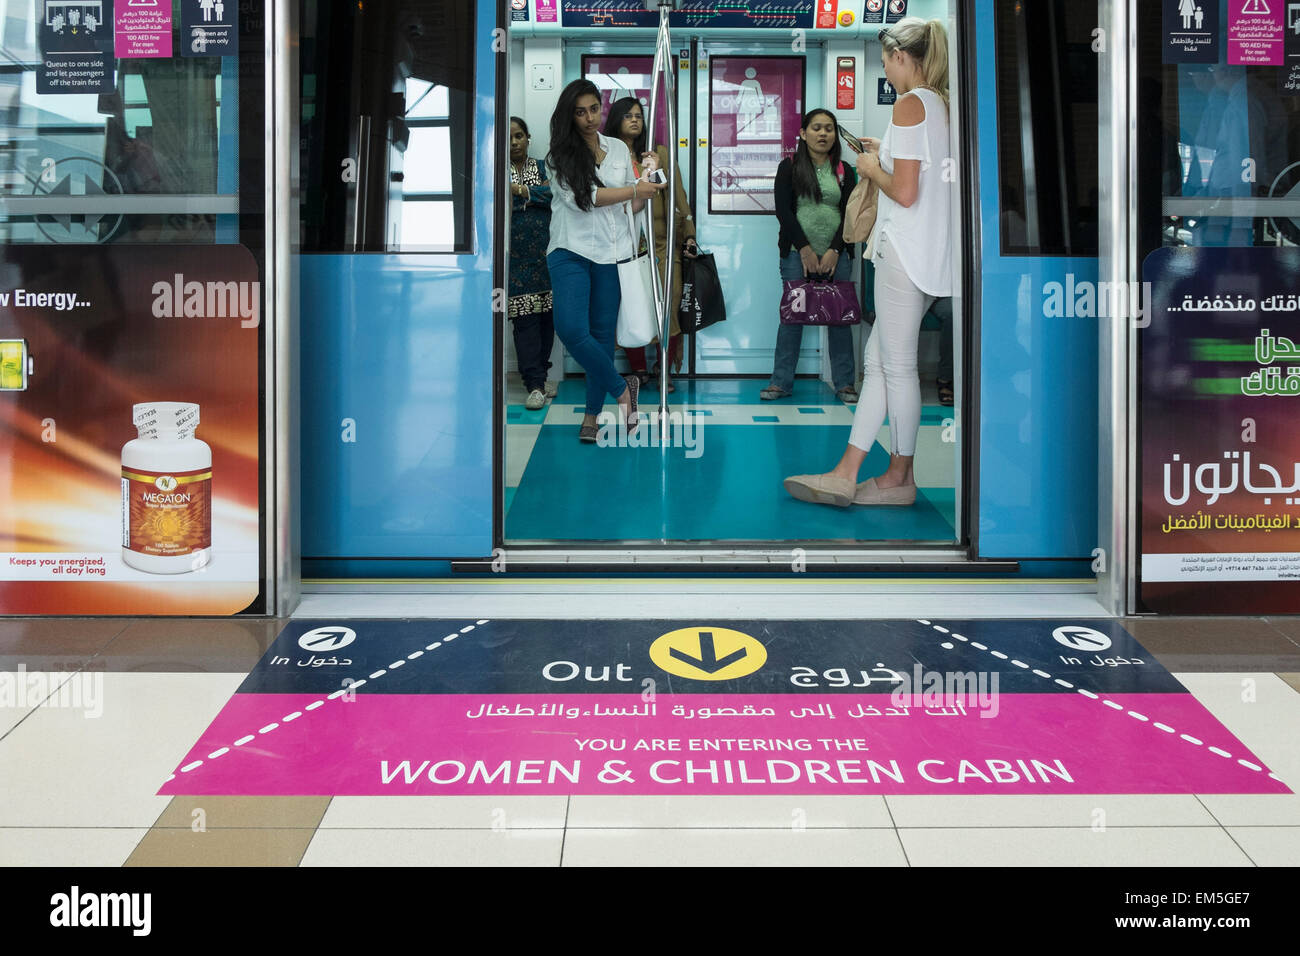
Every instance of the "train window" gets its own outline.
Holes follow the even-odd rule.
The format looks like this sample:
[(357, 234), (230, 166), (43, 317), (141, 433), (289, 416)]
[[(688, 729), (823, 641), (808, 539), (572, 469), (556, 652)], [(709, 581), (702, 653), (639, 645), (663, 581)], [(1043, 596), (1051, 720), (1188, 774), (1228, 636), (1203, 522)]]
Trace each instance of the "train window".
[(779, 162), (793, 154), (798, 138), (805, 100), (805, 60), (801, 57), (756, 56), (731, 57), (715, 56), (710, 61), (710, 147), (709, 212), (727, 214), (766, 214), (774, 211), (773, 183)]
[[(0, 79), (0, 106), (6, 134), (0, 145), (0, 193), (6, 200), (0, 218), (0, 243), (206, 243), (235, 241), (238, 210), (238, 77), (235, 57), (112, 58), (110, 40), (104, 84), (86, 93), (40, 92), (57, 69), (44, 58), (41, 43), (54, 28), (36, 15), (48, 13), (44, 4), (9, 5), (9, 14), (0, 14), (0, 46), (6, 59)], [(60, 198), (101, 199), (98, 213), (48, 214), (40, 210)], [(222, 97), (230, 94), (223, 124)], [(230, 81), (223, 89), (223, 72)]]
[(382, 0), (352, 5), (303, 0), (302, 25), (302, 246), (305, 252), (471, 252), (474, 43), (474, 7), (451, 0)]
[(1094, 256), (1098, 254), (1098, 152), (1097, 55), (1093, 50), (1096, 6), (1053, 0), (1028, 4), (1017, 0), (996, 0), (995, 9), (998, 142), (999, 150), (1001, 241), (1003, 255), (1043, 256), (1048, 255)]

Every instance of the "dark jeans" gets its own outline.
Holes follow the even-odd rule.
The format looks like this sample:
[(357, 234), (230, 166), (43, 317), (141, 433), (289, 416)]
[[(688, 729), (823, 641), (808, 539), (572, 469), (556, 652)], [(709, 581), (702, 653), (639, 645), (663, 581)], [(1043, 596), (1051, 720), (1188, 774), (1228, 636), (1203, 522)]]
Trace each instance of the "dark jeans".
[[(800, 350), (804, 325), (781, 324), (778, 331), (774, 359), (774, 368), (770, 384), (791, 392)], [(832, 326), (827, 329), (833, 383), (836, 392), (855, 385), (855, 360), (851, 326)], [(793, 250), (779, 263), (782, 280), (803, 279), (803, 269), (799, 253)], [(835, 280), (851, 280), (854, 257), (849, 254), (841, 254), (834, 275)]]
[(549, 360), (554, 341), (554, 326), (552, 312), (548, 311), (513, 318), (513, 333), (519, 368), (527, 392), (544, 389), (551, 364)]
[(601, 411), (606, 394), (616, 399), (627, 389), (627, 383), (617, 371), (613, 360), (616, 344), (616, 330), (621, 294), (617, 266), (612, 264), (599, 264), (565, 249), (557, 249), (546, 257), (552, 283), (555, 332), (586, 373), (586, 414), (597, 415)]

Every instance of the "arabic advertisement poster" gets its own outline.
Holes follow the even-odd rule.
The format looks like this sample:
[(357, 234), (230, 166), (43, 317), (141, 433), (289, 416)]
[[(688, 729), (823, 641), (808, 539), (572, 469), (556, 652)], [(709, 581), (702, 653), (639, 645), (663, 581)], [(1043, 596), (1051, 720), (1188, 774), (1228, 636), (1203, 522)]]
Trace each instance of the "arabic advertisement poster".
[(160, 794), (305, 795), (632, 794), (1287, 793), (1287, 787), (1115, 621), (656, 621), (482, 620), (408, 620), (290, 621), (242, 685), (162, 784)]
[(37, 93), (42, 94), (66, 94), (106, 93), (114, 91), (114, 0), (77, 0), (70, 2), (55, 0), (36, 0), (42, 16), (37, 26), (41, 59), (36, 68)]
[(261, 289), (256, 261), (243, 246), (85, 245), (6, 246), (0, 261), (0, 343), (4, 356), (0, 409), (0, 456), (8, 465), (0, 473), (0, 614), (230, 615), (250, 609), (260, 595), (259, 368)]
[(1160, 613), (1300, 613), (1300, 415), (1300, 248), (1200, 248), (1157, 249), (1144, 262), (1144, 279), (1150, 283), (1150, 325), (1139, 332), (1139, 608)]

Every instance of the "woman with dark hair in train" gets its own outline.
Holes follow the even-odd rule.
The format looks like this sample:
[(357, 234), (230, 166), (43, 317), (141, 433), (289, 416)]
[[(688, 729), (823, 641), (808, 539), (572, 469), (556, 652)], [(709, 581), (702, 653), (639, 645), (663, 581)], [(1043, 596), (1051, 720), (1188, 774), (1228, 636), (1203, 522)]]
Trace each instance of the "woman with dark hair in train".
[[(797, 499), (827, 504), (912, 505), (917, 493), (913, 468), (922, 411), (917, 354), (921, 320), (935, 299), (952, 295), (950, 214), (951, 190), (944, 169), (950, 157), (948, 110), (948, 50), (946, 33), (940, 21), (909, 17), (880, 31), (882, 62), (888, 81), (899, 91), (889, 125), (882, 140), (863, 139), (865, 150), (857, 159), (857, 169), (879, 186), (879, 213), (867, 248), (875, 266), (876, 319), (865, 352), (865, 379), (848, 444), (839, 464), (828, 474), (787, 477), (784, 487)], [(891, 456), (887, 471), (858, 485), (858, 472), (887, 416), (890, 424)]]
[[(621, 299), (617, 263), (633, 258), (637, 252), (627, 210), (639, 213), (648, 198), (665, 186), (637, 177), (629, 150), (621, 140), (600, 133), (601, 103), (598, 89), (590, 80), (578, 79), (564, 87), (551, 120), (548, 162), (553, 171), (551, 228), (547, 256), (554, 297), (555, 332), (586, 373), (586, 414), (578, 438), (591, 444), (597, 441), (597, 418), (607, 394), (617, 398), (629, 431), (637, 426), (638, 377), (619, 375), (613, 361), (618, 312)], [(642, 173), (647, 176), (658, 166), (656, 157), (646, 153)]]
[[(670, 360), (673, 371), (680, 368), (682, 352), (682, 339), (677, 317), (682, 295), (682, 256), (693, 258), (698, 254), (695, 238), (694, 221), (678, 170), (674, 184), (675, 239), (673, 288), (667, 302), (670, 322)], [(634, 169), (640, 176), (639, 161), (635, 160), (646, 152), (648, 136), (641, 103), (636, 97), (626, 97), (615, 101), (611, 106), (604, 128), (605, 135), (619, 138), (627, 145), (634, 159)], [(662, 283), (666, 266), (667, 252), (667, 195), (660, 193), (654, 195), (651, 202), (656, 261)], [(643, 386), (650, 380), (644, 347), (624, 349), (631, 367)], [(667, 147), (658, 144), (654, 150), (660, 169), (666, 169), (669, 161)], [(670, 380), (667, 391), (676, 391)]]
[[(842, 162), (835, 114), (825, 109), (813, 109), (803, 117), (799, 143), (792, 159), (784, 159), (778, 167), (774, 187), (776, 214), (779, 222), (780, 276), (785, 281), (801, 279), (811, 275), (830, 275), (840, 281), (852, 279), (853, 248), (843, 241), (843, 221), (848, 199), (857, 179), (851, 168)], [(769, 385), (759, 392), (762, 400), (774, 400), (791, 395), (804, 326), (797, 324), (782, 324), (778, 329), (773, 372)], [(837, 397), (849, 404), (857, 401), (852, 333), (850, 326), (832, 326), (827, 329), (833, 382)]]
[(510, 162), (512, 207), (511, 214), (509, 297), (508, 305), (519, 368), (527, 394), (526, 409), (541, 409), (551, 391), (547, 380), (554, 337), (551, 282), (545, 259), (550, 231), (551, 192), (547, 169), (542, 161), (528, 156), (529, 130), (523, 118), (511, 117)]

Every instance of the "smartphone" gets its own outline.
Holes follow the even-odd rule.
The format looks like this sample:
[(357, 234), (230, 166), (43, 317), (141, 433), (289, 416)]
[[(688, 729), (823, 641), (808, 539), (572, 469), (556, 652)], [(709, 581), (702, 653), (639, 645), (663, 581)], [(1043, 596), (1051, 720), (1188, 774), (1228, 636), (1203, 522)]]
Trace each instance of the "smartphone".
[(662, 169), (656, 169), (648, 177), (649, 181), (659, 184), (666, 184), (667, 178), (665, 171)]
[(866, 152), (865, 148), (860, 140), (841, 125), (837, 124), (840, 137), (857, 153), (862, 153)]

